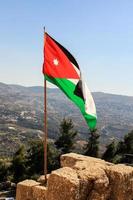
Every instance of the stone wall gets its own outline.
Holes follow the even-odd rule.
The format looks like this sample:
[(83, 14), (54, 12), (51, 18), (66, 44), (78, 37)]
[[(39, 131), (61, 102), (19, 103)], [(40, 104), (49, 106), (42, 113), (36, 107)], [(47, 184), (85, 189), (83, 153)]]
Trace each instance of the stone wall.
[(26, 180), (17, 184), (17, 195), (16, 199), (19, 200), (133, 200), (133, 167), (126, 166), (121, 164), (115, 165), (111, 163), (106, 162), (103, 160), (90, 157), (83, 156), (78, 154), (70, 153), (71, 154), (66, 154), (61, 157), (61, 164), (62, 168), (54, 171), (48, 176), (47, 186), (45, 188), (42, 184), (44, 177), (42, 176), (38, 182), (31, 180)]

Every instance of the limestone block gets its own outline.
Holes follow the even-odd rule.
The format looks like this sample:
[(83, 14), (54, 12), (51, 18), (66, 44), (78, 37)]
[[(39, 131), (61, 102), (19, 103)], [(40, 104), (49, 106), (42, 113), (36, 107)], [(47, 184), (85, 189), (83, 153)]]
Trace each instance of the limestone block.
[[(46, 183), (45, 179), (45, 175), (41, 175), (38, 179), (37, 181), (41, 183), (39, 184), (46, 185), (45, 181)], [(49, 174), (47, 174), (47, 180), (49, 178)]]
[(111, 195), (110, 195), (113, 200), (133, 200), (133, 167), (127, 166), (120, 164), (119, 164), (111, 167), (107, 168), (106, 172), (108, 177), (109, 177), (110, 183)]
[(54, 171), (53, 171), (49, 177), (48, 182), (47, 200), (78, 200), (80, 199), (79, 188), (79, 180), (77, 176), (77, 173), (72, 169), (68, 167), (65, 167), (58, 170)]
[(34, 186), (33, 189), (33, 199), (36, 200), (46, 200), (47, 191), (46, 187), (42, 186)]
[(26, 180), (24, 181), (23, 181), (17, 184), (17, 185), (16, 200), (33, 200), (33, 188), (34, 186), (38, 186), (40, 183), (37, 182), (32, 180)]
[(82, 169), (82, 168), (84, 169), (91, 165), (91, 166), (95, 167), (94, 166), (106, 167), (104, 166), (113, 166), (114, 164), (104, 161), (104, 160), (92, 157), (80, 155), (81, 154), (72, 153), (68, 153), (70, 154), (65, 154), (61, 156), (61, 167), (67, 167), (76, 168), (77, 165), (77, 169)]

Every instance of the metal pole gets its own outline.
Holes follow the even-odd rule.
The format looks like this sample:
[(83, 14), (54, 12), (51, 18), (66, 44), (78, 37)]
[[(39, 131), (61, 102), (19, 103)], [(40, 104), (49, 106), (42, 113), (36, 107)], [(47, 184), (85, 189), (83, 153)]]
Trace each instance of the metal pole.
[[(47, 182), (47, 139), (48, 135), (47, 130), (47, 83), (45, 77), (44, 78), (44, 169), (45, 183)], [(44, 28), (44, 46), (45, 44), (45, 26)], [(45, 51), (44, 53), (44, 60), (45, 58)], [(45, 63), (45, 60), (44, 61)]]
[(44, 168), (45, 182), (47, 182), (47, 83), (45, 78), (44, 83)]

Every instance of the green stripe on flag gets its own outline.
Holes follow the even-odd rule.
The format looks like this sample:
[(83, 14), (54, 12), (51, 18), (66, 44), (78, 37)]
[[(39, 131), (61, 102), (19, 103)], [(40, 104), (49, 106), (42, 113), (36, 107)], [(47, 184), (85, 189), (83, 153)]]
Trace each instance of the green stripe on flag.
[(52, 78), (48, 76), (45, 75), (46, 80), (47, 80), (52, 83), (54, 84), (62, 90), (66, 95), (69, 99), (70, 99), (78, 106), (86, 121), (91, 130), (93, 130), (96, 126), (96, 118), (97, 120), (96, 116), (92, 115), (89, 115), (89, 114), (85, 112), (85, 104), (82, 98), (81, 98), (74, 94), (75, 86), (76, 85), (69, 80), (62, 78)]

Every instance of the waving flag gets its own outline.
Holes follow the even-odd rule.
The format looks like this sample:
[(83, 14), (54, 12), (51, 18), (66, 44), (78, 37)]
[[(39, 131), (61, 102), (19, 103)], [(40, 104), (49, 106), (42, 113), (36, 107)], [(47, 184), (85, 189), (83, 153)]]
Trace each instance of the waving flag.
[(44, 57), (43, 72), (45, 76), (46, 80), (54, 84), (62, 90), (70, 100), (72, 100), (79, 108), (87, 123), (91, 130), (93, 130), (96, 126), (97, 117), (96, 114), (96, 110), (94, 102), (91, 94), (86, 84), (83, 80), (82, 78), (80, 69), (78, 64), (75, 59), (66, 48), (65, 48), (55, 40), (49, 35), (45, 32), (44, 53)]

